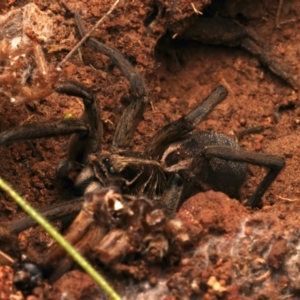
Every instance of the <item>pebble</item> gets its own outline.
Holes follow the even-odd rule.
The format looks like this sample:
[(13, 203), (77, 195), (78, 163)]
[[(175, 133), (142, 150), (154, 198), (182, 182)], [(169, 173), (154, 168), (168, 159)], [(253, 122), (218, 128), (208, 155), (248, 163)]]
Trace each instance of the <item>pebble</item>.
[(244, 232), (246, 236), (247, 235), (248, 236), (252, 234), (252, 228), (250, 227), (246, 227)]
[(160, 91), (161, 93), (161, 87), (157, 86), (157, 88), (156, 86), (154, 90), (159, 93)]
[(175, 97), (172, 98), (168, 101), (173, 104), (176, 104), (177, 102), (177, 98)]
[(245, 126), (247, 122), (246, 121), (244, 118), (242, 118), (239, 120), (239, 123), (241, 126)]
[(254, 150), (256, 151), (260, 151), (262, 148), (262, 144), (260, 143), (256, 143), (254, 146)]

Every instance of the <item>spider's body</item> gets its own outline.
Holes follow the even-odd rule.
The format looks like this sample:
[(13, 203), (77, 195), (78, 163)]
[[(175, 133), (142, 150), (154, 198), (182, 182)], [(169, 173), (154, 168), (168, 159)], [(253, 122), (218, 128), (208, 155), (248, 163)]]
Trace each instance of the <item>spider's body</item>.
[[(118, 186), (124, 195), (130, 196), (145, 197), (154, 201), (159, 201), (163, 195), (168, 186), (168, 182), (174, 173), (187, 177), (184, 171), (191, 170), (193, 159), (199, 153), (206, 147), (215, 145), (235, 148), (239, 150), (239, 146), (230, 138), (225, 135), (211, 131), (198, 131), (186, 135), (180, 141), (172, 143), (166, 148), (157, 160), (145, 156), (140, 153), (126, 152), (115, 154), (103, 150), (100, 155), (91, 155), (88, 159), (87, 165), (79, 174), (75, 182), (75, 186), (80, 193), (93, 192), (107, 186)], [(231, 196), (237, 196), (240, 188), (245, 179), (247, 167), (245, 163), (234, 162), (216, 158), (208, 160), (204, 158), (193, 167), (194, 171), (193, 175), (185, 178), (184, 189), (181, 196), (179, 195), (181, 202), (191, 195), (204, 189), (212, 189), (223, 192)]]

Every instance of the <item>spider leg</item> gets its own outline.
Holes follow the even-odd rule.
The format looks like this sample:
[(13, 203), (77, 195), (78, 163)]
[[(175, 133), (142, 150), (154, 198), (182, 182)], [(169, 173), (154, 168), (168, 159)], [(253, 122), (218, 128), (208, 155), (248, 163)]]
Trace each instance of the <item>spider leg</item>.
[[(111, 147), (112, 152), (116, 152), (120, 149), (128, 147), (131, 141), (135, 131), (142, 117), (146, 105), (148, 101), (148, 95), (145, 83), (142, 77), (124, 57), (120, 52), (102, 43), (94, 38), (88, 38), (86, 44), (95, 50), (109, 57), (112, 61), (120, 70), (128, 80), (135, 94), (135, 98), (133, 100), (125, 110), (117, 126)], [(79, 15), (75, 14), (76, 23), (81, 36), (85, 35), (86, 30)]]
[(81, 119), (85, 120), (88, 124), (89, 129), (88, 134), (74, 133), (71, 138), (68, 146), (67, 157), (65, 160), (61, 161), (57, 168), (57, 176), (62, 182), (70, 180), (73, 181), (69, 176), (71, 174), (79, 174), (82, 170), (84, 165), (87, 161), (88, 155), (92, 153), (96, 153), (101, 151), (102, 138), (103, 128), (101, 118), (101, 114), (99, 102), (97, 101), (96, 94), (90, 89), (74, 81), (66, 81), (55, 87), (56, 91), (70, 96), (74, 96), (82, 98), (84, 106), (84, 111), (81, 117)]
[(75, 134), (71, 140), (68, 152), (68, 159), (72, 161), (84, 162), (89, 153), (99, 151), (101, 148), (102, 124), (100, 120), (100, 109), (94, 93), (89, 89), (77, 83), (69, 81), (67, 81), (60, 84), (56, 87), (56, 91), (60, 93), (64, 93), (68, 95), (80, 97), (83, 99), (84, 107), (84, 112), (81, 119), (67, 119), (49, 123), (39, 124), (28, 124), (4, 131), (0, 135), (0, 146), (10, 142), (39, 138), (50, 137), (72, 134)]
[(212, 111), (216, 105), (223, 101), (227, 97), (228, 92), (224, 86), (221, 85), (216, 87), (206, 99), (202, 102), (193, 110), (187, 115), (165, 126), (153, 136), (147, 144), (145, 150), (145, 154), (153, 158), (158, 158), (169, 145), (174, 142), (182, 138), (186, 134), (190, 132)]
[(0, 134), (0, 146), (5, 145), (3, 144), (19, 141), (39, 138), (60, 136), (63, 135), (68, 135), (77, 132), (83, 135), (87, 135), (89, 131), (88, 123), (84, 120), (78, 119), (68, 119), (50, 123), (38, 124), (28, 124), (15, 128), (6, 130)]
[(280, 157), (263, 153), (251, 152), (224, 146), (208, 146), (198, 155), (194, 159), (192, 165), (198, 161), (196, 160), (202, 159), (199, 157), (203, 156), (208, 159), (214, 157), (230, 161), (249, 163), (251, 164), (268, 167), (269, 171), (259, 185), (254, 193), (251, 197), (246, 204), (252, 207), (257, 207), (261, 198), (282, 169), (285, 165), (285, 161)]
[(4, 226), (0, 225), (0, 241), (1, 245), (0, 256), (0, 266), (6, 264), (7, 260), (9, 260), (9, 258), (6, 254), (11, 255), (14, 257), (19, 257), (20, 255), (20, 251), (19, 242), (17, 236), (11, 233), (9, 229), (8, 229)]
[(173, 215), (177, 210), (179, 206), (182, 192), (183, 191), (184, 183), (183, 179), (177, 174), (173, 173), (170, 178), (168, 182), (165, 190), (163, 194), (161, 199), (161, 203), (163, 204), (165, 212), (169, 215)]
[(101, 149), (101, 142), (103, 129), (101, 119), (99, 102), (97, 101), (96, 96), (94, 92), (88, 88), (76, 82), (72, 81), (66, 81), (55, 87), (57, 92), (66, 94), (66, 95), (79, 97), (83, 99), (84, 109), (83, 115), (80, 117), (87, 122), (89, 126), (89, 130), (88, 134), (75, 133), (72, 137), (69, 144), (67, 158), (70, 161), (76, 161), (82, 163), (86, 162), (87, 156), (91, 153), (98, 153)]
[[(80, 197), (69, 201), (51, 206), (44, 209), (39, 210), (40, 214), (49, 221), (57, 220), (68, 217), (74, 215), (74, 216), (81, 210), (83, 205), (84, 197)], [(6, 227), (11, 233), (17, 234), (29, 228), (37, 225), (36, 221), (29, 217), (25, 217), (8, 223), (1, 224), (1, 226)]]

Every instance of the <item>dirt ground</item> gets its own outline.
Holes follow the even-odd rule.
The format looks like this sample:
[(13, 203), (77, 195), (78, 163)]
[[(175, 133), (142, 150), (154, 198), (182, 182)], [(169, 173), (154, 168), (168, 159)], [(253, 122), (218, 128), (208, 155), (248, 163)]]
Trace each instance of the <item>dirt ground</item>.
[[(194, 8), (209, 15), (217, 10), (218, 16), (234, 18), (256, 31), (290, 69), (295, 74), (299, 74), (300, 40), (300, 3), (295, 0), (284, 0), (278, 19), (281, 26), (276, 27), (277, 1), (263, 0), (253, 6), (253, 1), (214, 1), (214, 5), (204, 8), (211, 1), (165, 1), (162, 15), (159, 9), (161, 1), (142, 1), (121, 1), (113, 12), (96, 31), (94, 36), (124, 54), (142, 75), (147, 85), (150, 101), (132, 142), (133, 150), (141, 150), (148, 139), (164, 125), (186, 114), (209, 94), (217, 85), (222, 84), (228, 89), (229, 95), (197, 128), (201, 130), (212, 129), (234, 138), (243, 130), (259, 126), (264, 126), (260, 132), (243, 136), (238, 142), (241, 147), (248, 150), (273, 154), (285, 158), (286, 166), (262, 198), (262, 208), (252, 210), (220, 193), (210, 192), (199, 194), (185, 202), (178, 214), (187, 226), (196, 226), (198, 239), (196, 244), (183, 255), (177, 266), (156, 270), (155, 277), (140, 283), (128, 278), (114, 278), (106, 269), (105, 274), (124, 299), (300, 299), (300, 215), (299, 144), (300, 109), (298, 95), (300, 94), (258, 62), (257, 58), (240, 48), (189, 42), (168, 46), (157, 42), (167, 30), (173, 34), (179, 34), (187, 28), (195, 16)], [(73, 196), (58, 187), (55, 177), (56, 166), (63, 157), (68, 143), (68, 137), (20, 142), (0, 148), (1, 163), (0, 176), (9, 183), (36, 208), (43, 208), (69, 200)], [(124, 97), (129, 91), (128, 82), (107, 58), (83, 46), (80, 56), (77, 51), (65, 66), (61, 79), (73, 79), (99, 91), (105, 132), (104, 136), (105, 146), (109, 144), (124, 107)], [(50, 10), (58, 30), (44, 47), (48, 61), (55, 66), (63, 59), (79, 38), (73, 18), (73, 12), (79, 12), (88, 28), (107, 12), (113, 2), (92, 0), (49, 1), (41, 0), (30, 1), (16, 0), (2, 7), (2, 14), (33, 1), (42, 10)], [(0, 99), (0, 132), (21, 124), (60, 119), (69, 113), (79, 117), (83, 107), (79, 100), (54, 93), (45, 99), (28, 103), (12, 104), (3, 94)], [(39, 288), (35, 293), (45, 297), (29, 299), (58, 299), (63, 292), (69, 295), (67, 299), (104, 299), (103, 295), (87, 276), (78, 271), (71, 271), (55, 284), (53, 293)], [(242, 187), (240, 201), (244, 201), (250, 197), (266, 173), (263, 167), (249, 166), (247, 181)], [(4, 192), (0, 192), (0, 223), (7, 223), (25, 215)], [(51, 239), (38, 228), (32, 228), (19, 236), (38, 252), (44, 251)], [(75, 280), (86, 283), (85, 289), (78, 290), (69, 283)]]

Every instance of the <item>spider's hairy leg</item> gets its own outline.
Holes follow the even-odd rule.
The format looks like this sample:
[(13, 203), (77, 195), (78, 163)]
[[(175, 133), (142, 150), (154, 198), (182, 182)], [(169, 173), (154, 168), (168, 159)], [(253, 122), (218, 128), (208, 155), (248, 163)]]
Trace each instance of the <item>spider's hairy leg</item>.
[[(148, 100), (148, 92), (144, 81), (142, 77), (121, 53), (114, 49), (102, 43), (94, 38), (88, 38), (86, 44), (95, 50), (109, 57), (116, 67), (118, 67), (122, 73), (128, 80), (134, 92), (134, 98), (127, 108), (125, 109), (117, 126), (111, 147), (112, 152), (116, 152), (120, 149), (125, 148), (129, 146), (135, 131), (143, 115), (144, 110)], [(75, 19), (80, 35), (84, 37), (86, 30), (78, 14), (75, 14)]]
[(262, 166), (269, 168), (269, 171), (259, 185), (256, 190), (246, 204), (252, 207), (257, 207), (261, 198), (282, 169), (285, 165), (285, 161), (280, 157), (263, 153), (252, 152), (236, 149), (230, 147), (218, 146), (208, 146), (197, 156), (194, 159), (192, 165), (197, 165), (199, 159), (203, 156), (207, 159), (214, 157), (230, 161), (241, 162)]
[(90, 89), (76, 82), (72, 81), (66, 81), (55, 87), (57, 92), (66, 94), (66, 95), (79, 97), (82, 98), (84, 106), (84, 111), (81, 119), (85, 120), (88, 123), (89, 129), (88, 133), (84, 134), (80, 133), (75, 133), (72, 137), (70, 141), (67, 157), (68, 160), (83, 163), (86, 161), (87, 157), (90, 153), (98, 153), (101, 149), (101, 143), (103, 128), (102, 129), (101, 115), (99, 103), (96, 98), (96, 94)]
[(101, 150), (102, 134), (103, 130), (102, 126), (101, 117), (100, 106), (97, 100), (95, 92), (88, 88), (74, 81), (65, 81), (56, 86), (56, 91), (70, 96), (74, 96), (82, 98), (84, 106), (84, 111), (81, 117), (81, 119), (87, 122), (89, 129), (87, 133), (74, 133), (71, 138), (68, 146), (67, 157), (66, 159), (60, 162), (57, 168), (57, 177), (61, 179), (68, 179), (71, 175), (69, 174), (79, 174), (82, 170), (83, 166), (86, 162), (89, 154), (98, 152)]
[(153, 136), (147, 144), (145, 150), (145, 154), (153, 158), (158, 158), (169, 145), (174, 142), (182, 138), (186, 134), (193, 130), (214, 108), (214, 107), (225, 99), (228, 93), (228, 92), (224, 86), (221, 85), (216, 87), (206, 99), (202, 102), (193, 110), (187, 115), (169, 124), (164, 127)]
[(70, 150), (68, 155), (70, 160), (78, 161), (81, 162), (88, 155), (88, 151), (95, 152), (99, 150), (101, 146), (102, 124), (100, 121), (100, 112), (99, 105), (93, 92), (89, 89), (77, 83), (69, 81), (68, 83), (67, 81), (60, 84), (56, 87), (56, 91), (60, 93), (64, 93), (71, 96), (76, 96), (83, 99), (85, 110), (81, 119), (69, 119), (37, 124), (27, 124), (11, 129), (6, 130), (0, 134), (0, 146), (8, 143), (25, 140), (40, 138), (54, 137), (64, 135), (76, 134), (77, 140), (77, 145), (80, 145), (80, 150), (74, 151), (75, 150)]
[[(84, 197), (79, 197), (69, 201), (39, 210), (40, 214), (49, 221), (59, 220), (66, 217), (70, 217), (77, 214), (82, 208)], [(17, 234), (29, 228), (37, 225), (36, 221), (30, 217), (26, 216), (26, 217), (7, 223), (1, 224), (3, 226), (12, 233)], [(1, 235), (1, 229), (0, 231), (0, 237)]]
[(20, 256), (20, 251), (19, 242), (17, 236), (11, 233), (11, 232), (6, 226), (1, 224), (0, 227), (0, 241), (1, 245), (0, 254), (0, 266), (2, 265), (3, 261), (2, 256), (4, 253), (12, 256), (16, 258)]
[(184, 185), (184, 181), (183, 180), (178, 174), (174, 173), (173, 173), (169, 179), (165, 190), (162, 196), (161, 201), (164, 207), (164, 211), (165, 211), (167, 215), (172, 215), (176, 212), (179, 207), (181, 197)]
[(84, 135), (88, 134), (89, 130), (88, 124), (85, 120), (77, 119), (67, 119), (54, 122), (41, 123), (35, 124), (27, 124), (20, 126), (16, 128), (9, 129), (1, 133), (0, 134), (0, 146), (9, 143), (26, 140), (33, 139), (59, 136), (72, 134), (76, 132)]

